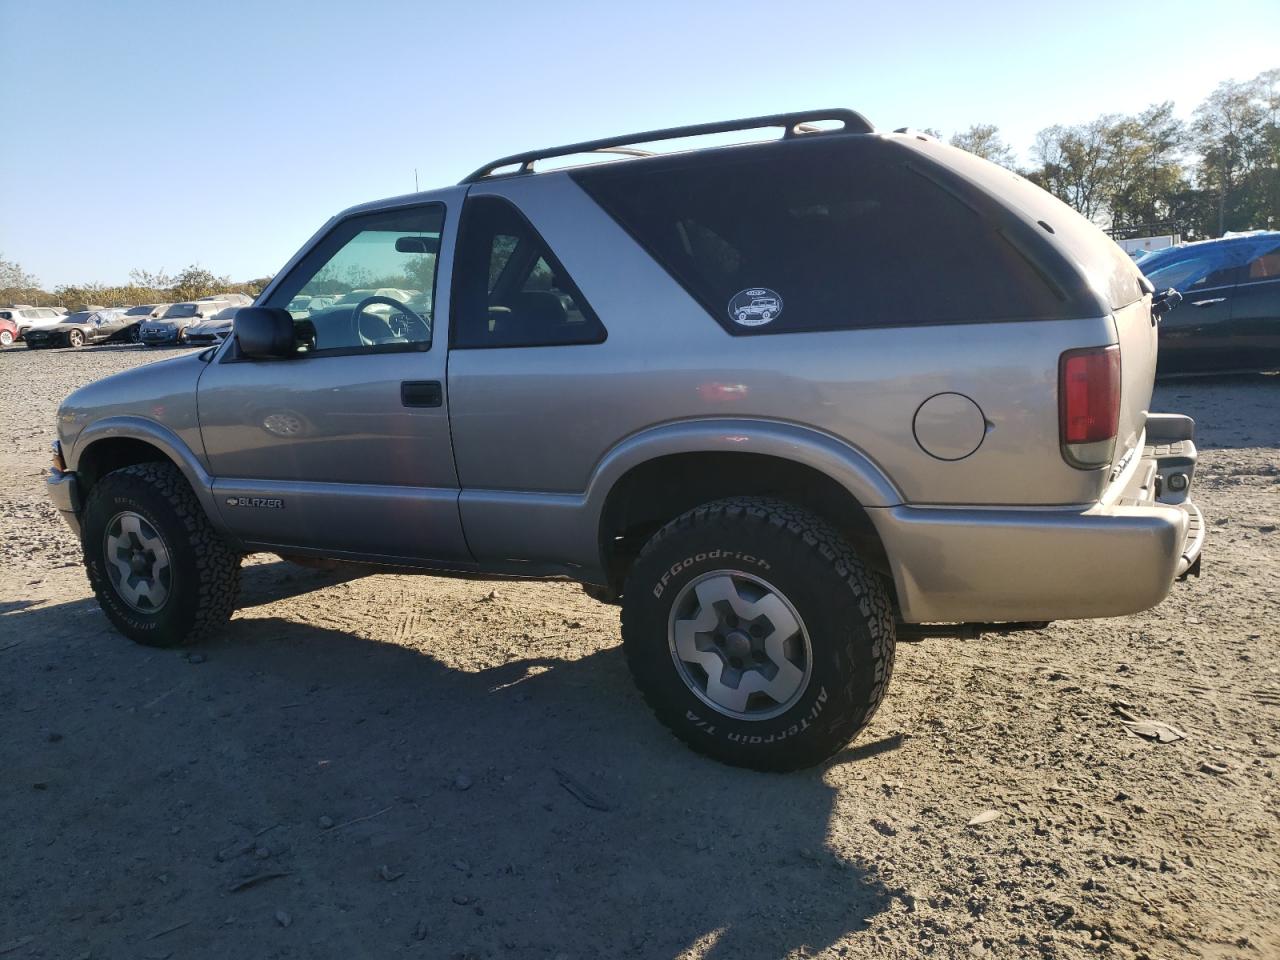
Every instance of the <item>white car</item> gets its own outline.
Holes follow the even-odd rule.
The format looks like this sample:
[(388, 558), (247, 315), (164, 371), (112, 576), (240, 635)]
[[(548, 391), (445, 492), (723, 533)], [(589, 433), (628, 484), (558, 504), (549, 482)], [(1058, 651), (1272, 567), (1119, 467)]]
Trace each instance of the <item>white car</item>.
[(30, 329), (55, 326), (65, 318), (65, 310), (56, 308), (23, 306), (0, 308), (0, 319), (10, 320), (18, 326), (18, 339), (24, 339), (26, 332)]
[(211, 317), (190, 325), (185, 330), (185, 341), (192, 345), (210, 345), (220, 343), (231, 333), (235, 316), (241, 308), (240, 306), (227, 306)]

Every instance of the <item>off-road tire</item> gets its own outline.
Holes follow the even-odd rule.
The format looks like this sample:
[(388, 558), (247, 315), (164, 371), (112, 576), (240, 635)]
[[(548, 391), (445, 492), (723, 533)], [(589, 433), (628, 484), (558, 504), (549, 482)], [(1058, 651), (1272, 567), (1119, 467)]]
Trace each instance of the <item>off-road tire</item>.
[[(715, 501), (688, 511), (659, 530), (642, 549), (625, 582), (622, 601), (622, 633), (626, 658), (640, 693), (663, 724), (694, 749), (729, 764), (767, 771), (788, 771), (820, 763), (844, 748), (870, 721), (887, 691), (894, 663), (895, 621), (885, 584), (863, 564), (845, 540), (827, 523), (808, 511), (782, 500), (745, 497)], [(673, 606), (683, 587), (707, 572), (730, 569), (763, 578), (776, 587), (797, 610), (810, 636), (812, 668), (807, 687), (790, 709), (771, 719), (753, 720), (722, 715), (694, 694), (675, 665), (667, 637)]]
[[(238, 596), (241, 557), (211, 524), (183, 475), (173, 464), (152, 462), (128, 466), (105, 475), (91, 488), (82, 516), (82, 548), (89, 581), (98, 601), (110, 621), (124, 635), (141, 644), (157, 647), (175, 647), (190, 643), (220, 628), (234, 611)], [(163, 538), (174, 568), (173, 591), (161, 608), (154, 613), (137, 611), (122, 601), (105, 570), (104, 539), (107, 524), (120, 511), (131, 511), (145, 518)]]

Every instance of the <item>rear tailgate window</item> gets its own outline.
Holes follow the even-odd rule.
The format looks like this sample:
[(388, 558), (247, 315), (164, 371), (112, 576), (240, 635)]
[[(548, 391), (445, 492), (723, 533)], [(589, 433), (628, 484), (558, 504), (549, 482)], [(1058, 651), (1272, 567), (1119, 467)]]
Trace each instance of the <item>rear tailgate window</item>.
[(895, 326), (1071, 318), (1089, 313), (1057, 284), (991, 212), (997, 205), (961, 195), (934, 175), (940, 171), (894, 141), (867, 135), (766, 144), (602, 165), (573, 172), (572, 178), (732, 334), (759, 334)]

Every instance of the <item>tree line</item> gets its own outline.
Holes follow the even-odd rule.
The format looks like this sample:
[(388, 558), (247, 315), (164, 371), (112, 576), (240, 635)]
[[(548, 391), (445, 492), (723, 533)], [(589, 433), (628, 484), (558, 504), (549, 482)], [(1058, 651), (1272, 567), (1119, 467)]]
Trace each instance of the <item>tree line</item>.
[[(949, 138), (950, 143), (1020, 173), (1118, 237), (1178, 231), (1186, 240), (1216, 237), (1230, 230), (1280, 228), (1280, 67), (1244, 82), (1224, 81), (1193, 112), (1188, 122), (1177, 118), (1172, 101), (1154, 104), (1135, 115), (1105, 114), (1088, 123), (1050, 126), (1039, 131), (1031, 147), (1032, 166), (1022, 166), (994, 124), (975, 124)], [(193, 264), (175, 275), (133, 269), (128, 284), (114, 286), (96, 283), (64, 285), (48, 290), (16, 263), (0, 257), (0, 301), (62, 306), (68, 309), (182, 301), (229, 291), (257, 296), (270, 277), (237, 283)], [(926, 132), (943, 139), (938, 131), (927, 128)]]
[(1280, 71), (1277, 67), (1244, 82), (1224, 81), (1194, 110), (1188, 122), (1177, 118), (1172, 101), (1154, 104), (1135, 115), (1105, 114), (1086, 124), (1050, 126), (1039, 131), (1031, 147), (1032, 166), (1023, 168), (995, 125), (977, 124), (951, 137), (949, 143), (1017, 171), (1115, 235), (1141, 235), (1157, 225), (1179, 231), (1186, 240), (1221, 236), (1225, 231), (1280, 228)]
[(50, 290), (43, 289), (37, 278), (27, 272), (18, 264), (0, 255), (0, 303), (21, 303), (36, 306), (61, 306), (73, 311), (96, 307), (114, 307), (156, 303), (171, 303), (187, 301), (222, 293), (236, 292), (256, 297), (272, 278), (264, 277), (242, 282), (234, 282), (227, 276), (218, 276), (203, 267), (193, 265), (173, 275), (160, 271), (131, 270), (128, 284), (112, 285), (97, 283), (62, 285)]

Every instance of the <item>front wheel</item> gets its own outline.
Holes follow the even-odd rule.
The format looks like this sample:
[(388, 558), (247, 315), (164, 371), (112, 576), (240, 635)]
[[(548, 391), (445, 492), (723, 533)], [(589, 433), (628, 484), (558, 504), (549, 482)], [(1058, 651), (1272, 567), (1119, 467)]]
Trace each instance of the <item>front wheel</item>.
[(0, 347), (7, 348), (11, 346), (14, 342), (14, 338), (12, 332), (8, 330), (0, 331)]
[(109, 620), (124, 635), (147, 646), (172, 647), (185, 644), (221, 626), (233, 612), (238, 594), (240, 557), (213, 527), (180, 471), (170, 463), (141, 463), (108, 473), (93, 486), (87, 499), (82, 522), (82, 550), (91, 587)]
[(840, 750), (870, 722), (886, 691), (892, 671), (895, 641), (894, 621), (886, 589), (831, 526), (807, 511), (780, 500), (735, 497), (695, 508), (663, 527), (643, 549), (624, 584), (622, 619), (624, 649), (637, 686), (660, 720), (694, 749), (731, 764), (762, 770), (791, 770), (819, 763)]
[(73, 329), (68, 334), (68, 342), (71, 347), (76, 348), (83, 346), (85, 339), (83, 332), (79, 330)]

